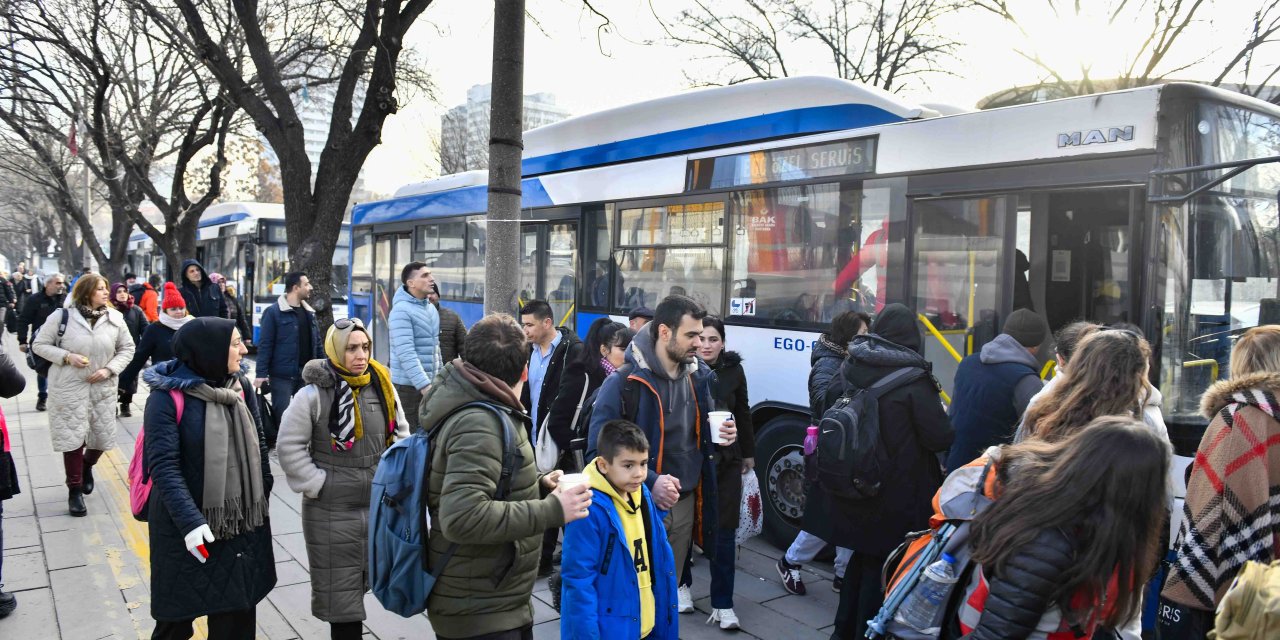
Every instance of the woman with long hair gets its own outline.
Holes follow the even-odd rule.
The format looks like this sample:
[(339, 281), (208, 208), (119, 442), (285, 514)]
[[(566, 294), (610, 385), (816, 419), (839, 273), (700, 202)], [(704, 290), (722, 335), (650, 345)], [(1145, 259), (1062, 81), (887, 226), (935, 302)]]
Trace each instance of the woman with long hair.
[(560, 385), (549, 411), (548, 423), (550, 434), (562, 452), (568, 452), (573, 435), (574, 421), (580, 417), (583, 404), (603, 383), (605, 379), (624, 364), (625, 352), (635, 334), (627, 326), (603, 316), (592, 323), (587, 332), (581, 357), (567, 363), (560, 379)]
[(368, 512), (373, 478), (382, 453), (396, 440), (410, 436), (410, 428), (390, 378), (389, 369), (372, 359), (372, 338), (359, 319), (339, 319), (328, 329), (323, 344), (326, 358), (309, 361), (302, 370), (305, 383), (282, 416), (277, 443), (278, 456), (290, 488), (303, 494), (302, 524), (311, 578), (313, 616), (330, 623), (332, 639), (360, 639), (366, 614), (364, 604), (365, 585), (369, 583), (367, 554)]
[[(142, 332), (147, 325), (147, 320), (140, 308), (136, 305), (133, 297), (128, 291), (128, 287), (123, 283), (116, 283), (111, 286), (111, 301), (116, 310), (122, 314), (130, 335), (135, 345), (139, 344)], [(119, 377), (118, 390), (120, 407), (119, 416), (124, 417), (131, 417), (131, 405), (133, 396), (136, 392), (136, 377), (129, 377), (123, 374)]]
[[(1107, 329), (1093, 333), (1081, 342), (1071, 360), (1071, 374), (1053, 386), (1048, 393), (1030, 405), (1024, 418), (1027, 437), (1054, 441), (1061, 440), (1094, 419), (1102, 416), (1117, 415), (1141, 419), (1148, 395), (1147, 374), (1152, 350), (1144, 338), (1129, 330)], [(1168, 437), (1163, 424), (1147, 426), (1167, 443)]]
[(1238, 338), (1230, 356), (1230, 378), (1213, 384), (1202, 396), (1201, 413), (1211, 421), (1199, 445), (1188, 483), (1176, 556), (1161, 596), (1210, 617), (1246, 560), (1267, 563), (1280, 558), (1280, 538), (1276, 527), (1280, 520), (1280, 504), (1275, 499), (1280, 477), (1280, 326), (1270, 325), (1251, 328)]
[[(94, 488), (93, 467), (105, 451), (116, 446), (118, 377), (132, 359), (135, 345), (122, 314), (110, 305), (109, 282), (102, 276), (93, 272), (80, 275), (72, 290), (69, 308), (55, 311), (49, 315), (32, 345), (34, 352), (51, 363), (48, 378), (48, 403), (50, 431), (54, 451), (62, 453), (69, 496), (68, 505), (70, 514), (77, 517), (88, 515), (83, 495), (92, 494)], [(57, 336), (65, 313), (66, 327), (63, 336)]]
[(175, 358), (145, 370), (142, 377), (152, 390), (144, 409), (146, 463), (153, 485), (148, 509), (151, 558), (151, 616), (157, 621), (152, 640), (184, 640), (192, 636), (194, 618), (208, 615), (208, 636), (221, 639), (252, 639), (256, 630), (256, 606), (275, 586), (276, 574), (267, 502), (273, 483), (258, 407), (243, 358), (247, 351), (232, 320), (204, 316), (182, 325), (173, 338)]
[(1126, 417), (1108, 416), (1091, 421), (1056, 440), (1035, 439), (1002, 448), (997, 467), (998, 499), (973, 521), (970, 533), (972, 559), (979, 565), (966, 587), (959, 614), (959, 630), (969, 640), (1040, 637), (1052, 640), (1088, 637), (1097, 629), (1116, 629), (1135, 617), (1141, 607), (1141, 593), (1156, 564), (1165, 510), (1170, 446), (1142, 423)]

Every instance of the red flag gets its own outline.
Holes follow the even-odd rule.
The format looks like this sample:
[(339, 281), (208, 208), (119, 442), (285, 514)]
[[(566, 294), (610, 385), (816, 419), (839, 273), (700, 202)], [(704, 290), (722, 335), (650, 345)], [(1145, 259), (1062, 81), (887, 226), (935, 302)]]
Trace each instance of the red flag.
[(66, 143), (72, 157), (77, 157), (79, 152), (77, 141), (77, 124), (76, 120), (73, 120), (67, 139)]

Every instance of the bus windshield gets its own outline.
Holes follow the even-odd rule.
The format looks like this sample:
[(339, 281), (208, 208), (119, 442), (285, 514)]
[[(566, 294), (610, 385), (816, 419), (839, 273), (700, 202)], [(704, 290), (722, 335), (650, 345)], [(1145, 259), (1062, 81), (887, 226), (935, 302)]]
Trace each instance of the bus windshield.
[[(1165, 407), (1172, 418), (1197, 419), (1200, 395), (1210, 383), (1228, 377), (1230, 351), (1235, 338), (1251, 327), (1280, 321), (1276, 316), (1280, 289), (1280, 217), (1275, 196), (1280, 189), (1280, 165), (1262, 164), (1251, 168), (1182, 205), (1187, 208), (1186, 227), (1177, 231), (1186, 239), (1170, 250), (1183, 253), (1180, 260), (1170, 260), (1164, 303), (1169, 323), (1167, 348), (1163, 350), (1162, 388), (1176, 400)], [(1190, 148), (1198, 155), (1190, 164), (1207, 164), (1280, 155), (1280, 119), (1235, 106), (1205, 101), (1188, 124)], [(1180, 217), (1170, 210), (1162, 218), (1170, 234), (1179, 227)], [(1194, 175), (1192, 186), (1204, 183), (1222, 174), (1218, 171)], [(1173, 266), (1185, 260), (1185, 271)]]

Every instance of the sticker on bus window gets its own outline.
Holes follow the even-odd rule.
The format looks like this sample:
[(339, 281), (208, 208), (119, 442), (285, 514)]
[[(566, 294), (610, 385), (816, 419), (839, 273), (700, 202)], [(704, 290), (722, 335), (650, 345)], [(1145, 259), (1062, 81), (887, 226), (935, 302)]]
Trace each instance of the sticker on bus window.
[(1052, 256), (1051, 279), (1054, 282), (1065, 282), (1070, 281), (1071, 263), (1071, 250), (1052, 250)]
[(739, 316), (752, 316), (756, 315), (756, 298), (731, 298), (730, 303), (730, 315)]

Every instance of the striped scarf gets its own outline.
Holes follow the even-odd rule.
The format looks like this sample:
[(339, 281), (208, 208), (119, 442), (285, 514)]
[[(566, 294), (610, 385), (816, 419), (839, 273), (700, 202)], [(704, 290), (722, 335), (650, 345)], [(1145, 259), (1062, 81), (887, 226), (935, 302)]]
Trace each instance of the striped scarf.
[(327, 363), (338, 378), (330, 415), (330, 432), (333, 451), (346, 451), (351, 449), (358, 440), (364, 436), (364, 425), (363, 414), (358, 399), (360, 391), (366, 386), (373, 383), (388, 422), (387, 431), (388, 445), (394, 433), (396, 410), (395, 401), (396, 397), (391, 387), (391, 375), (380, 363), (370, 360), (369, 365), (364, 374), (357, 376), (351, 374), (329, 361)]

